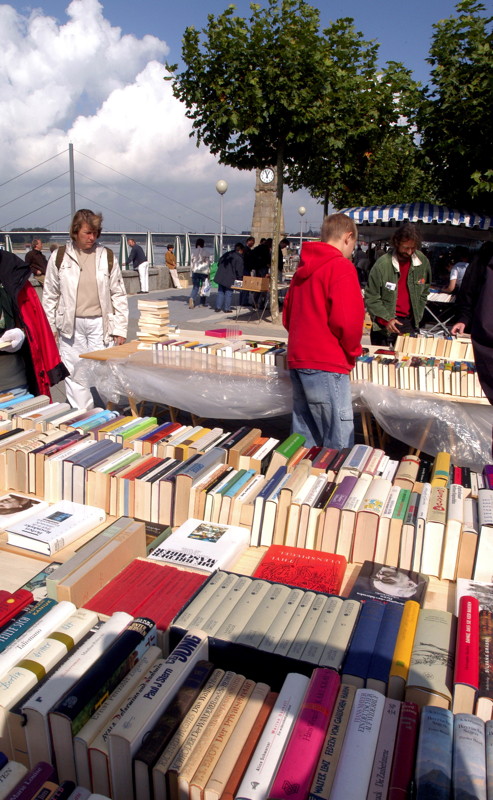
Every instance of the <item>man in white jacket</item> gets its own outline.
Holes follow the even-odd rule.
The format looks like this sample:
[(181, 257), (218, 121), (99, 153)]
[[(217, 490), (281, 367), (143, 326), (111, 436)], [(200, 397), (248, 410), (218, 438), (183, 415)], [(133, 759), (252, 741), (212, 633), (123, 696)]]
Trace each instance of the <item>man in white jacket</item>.
[(48, 263), (43, 293), (43, 305), (52, 330), (58, 338), (60, 354), (71, 375), (66, 380), (67, 401), (75, 408), (91, 408), (94, 404), (90, 389), (73, 380), (73, 373), (79, 361), (80, 354), (124, 343), (127, 335), (128, 319), (128, 303), (120, 267), (111, 250), (96, 244), (101, 233), (102, 215), (83, 208), (75, 214), (70, 227), (71, 241), (65, 246), (53, 252)]

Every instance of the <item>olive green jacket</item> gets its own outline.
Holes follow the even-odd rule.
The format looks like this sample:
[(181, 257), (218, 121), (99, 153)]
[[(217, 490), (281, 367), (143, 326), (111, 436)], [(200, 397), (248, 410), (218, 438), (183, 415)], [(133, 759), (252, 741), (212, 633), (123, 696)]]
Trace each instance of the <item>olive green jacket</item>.
[[(369, 274), (368, 284), (365, 290), (365, 300), (367, 309), (372, 318), (373, 330), (379, 331), (385, 329), (374, 319), (378, 317), (388, 321), (395, 317), (397, 297), (397, 287), (400, 273), (398, 261), (390, 252), (380, 257), (375, 263)], [(416, 251), (412, 257), (412, 261), (408, 276), (408, 285), (414, 322), (418, 326), (423, 316), (431, 280), (431, 268), (427, 258), (421, 251)]]

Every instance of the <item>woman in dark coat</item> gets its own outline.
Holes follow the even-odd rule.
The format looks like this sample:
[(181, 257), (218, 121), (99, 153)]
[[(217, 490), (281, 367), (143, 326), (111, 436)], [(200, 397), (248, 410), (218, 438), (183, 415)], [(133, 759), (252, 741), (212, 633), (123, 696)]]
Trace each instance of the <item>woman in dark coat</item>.
[(222, 255), (219, 261), (218, 268), (215, 276), (215, 280), (218, 285), (218, 291), (216, 299), (216, 312), (223, 310), (226, 314), (231, 311), (232, 287), (236, 279), (242, 281), (244, 264), (243, 259), (243, 245), (239, 243), (235, 245), (235, 250), (226, 253)]
[(458, 320), (451, 329), (451, 334), (462, 334), (465, 330), (470, 331), (478, 377), (484, 392), (490, 403), (493, 404), (493, 242), (485, 242), (481, 247), (477, 255), (471, 262), (464, 275), (457, 300), (459, 311)]
[(27, 387), (34, 395), (45, 394), (50, 397), (50, 387), (62, 380), (69, 374), (61, 360), (55, 340), (36, 292), (29, 280), (31, 273), (30, 267), (12, 253), (0, 249), (0, 391), (20, 387)]

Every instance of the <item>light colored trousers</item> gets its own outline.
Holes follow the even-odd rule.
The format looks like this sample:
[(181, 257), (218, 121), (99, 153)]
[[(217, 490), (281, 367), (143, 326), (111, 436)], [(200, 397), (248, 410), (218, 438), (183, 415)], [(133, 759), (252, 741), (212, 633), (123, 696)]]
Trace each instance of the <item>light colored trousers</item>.
[(82, 385), (72, 378), (74, 371), (79, 362), (79, 355), (85, 353), (106, 348), (103, 338), (103, 322), (102, 317), (75, 317), (74, 335), (70, 338), (59, 336), (59, 350), (62, 361), (70, 372), (70, 376), (65, 379), (67, 401), (73, 408), (88, 409), (95, 407), (90, 388)]
[(149, 271), (149, 262), (145, 261), (136, 268), (139, 274), (140, 288), (141, 292), (149, 292), (149, 283), (148, 279)]

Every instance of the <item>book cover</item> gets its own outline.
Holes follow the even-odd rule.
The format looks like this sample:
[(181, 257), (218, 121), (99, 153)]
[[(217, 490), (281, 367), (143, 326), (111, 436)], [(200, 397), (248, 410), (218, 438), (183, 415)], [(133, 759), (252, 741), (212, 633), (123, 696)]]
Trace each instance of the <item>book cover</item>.
[(271, 800), (305, 800), (312, 781), (336, 700), (340, 685), (340, 677), (333, 671), (317, 667), (313, 672), (305, 696), (281, 761), (275, 773), (268, 795)]
[(386, 696), (392, 661), (403, 613), (404, 606), (388, 602), (384, 607), (383, 615), (368, 668), (366, 682), (367, 688), (375, 689)]
[(367, 795), (385, 702), (384, 696), (372, 690), (362, 688), (357, 690), (351, 711), (347, 730), (336, 771), (330, 796), (330, 800), (359, 800)]
[(21, 660), (31, 649), (37, 645), (50, 633), (55, 630), (70, 616), (76, 611), (75, 605), (68, 602), (54, 604), (45, 615), (37, 618), (34, 625), (26, 629), (21, 636), (13, 641), (0, 655), (0, 674), (6, 672)]
[(434, 706), (425, 706), (421, 712), (415, 771), (416, 791), (416, 800), (427, 800), (431, 797), (441, 800), (449, 800), (452, 783), (453, 725), (453, 713), (447, 709)]
[(392, 659), (389, 676), (388, 689), (388, 696), (394, 699), (403, 700), (409, 669), (414, 641), (420, 606), (416, 601), (408, 600), (404, 605)]
[(412, 702), (416, 702), (420, 707), (432, 702), (436, 705), (446, 709), (450, 708), (452, 699), (454, 654), (456, 635), (456, 617), (449, 612), (435, 609), (421, 609), (419, 613), (405, 693), (405, 699)]
[(0, 632), (0, 654), (11, 644), (17, 639), (30, 627), (35, 623), (37, 619), (40, 619), (57, 604), (55, 600), (43, 598), (32, 605), (32, 607), (28, 608)]
[(343, 602), (326, 643), (319, 660), (319, 665), (329, 667), (340, 671), (351, 638), (361, 609), (361, 604), (359, 601), (347, 598)]
[(363, 606), (344, 660), (342, 671), (343, 682), (352, 684), (359, 688), (364, 688), (370, 663), (374, 650), (386, 606), (376, 600), (367, 600)]
[(476, 697), (479, 685), (479, 604), (477, 598), (465, 595), (460, 598), (457, 628), (456, 646), (455, 650), (453, 702), (452, 709), (453, 713), (474, 713)]
[(396, 740), (396, 736), (400, 713), (401, 702), (386, 697), (375, 753), (374, 761), (370, 778), (367, 796), (367, 800), (379, 800), (383, 797), (387, 797), (392, 763)]
[(57, 552), (105, 520), (106, 516), (105, 512), (98, 508), (63, 500), (53, 506), (33, 515), (26, 520), (9, 526), (8, 535), (8, 543), (20, 547), (51, 555)]
[(308, 796), (308, 800), (329, 800), (330, 794), (346, 731), (357, 687), (342, 683), (339, 689), (327, 730), (325, 739), (316, 768)]
[(0, 527), (3, 531), (11, 525), (17, 523), (34, 514), (40, 512), (48, 507), (48, 503), (34, 497), (30, 497), (13, 492), (0, 496)]
[(423, 605), (429, 580), (426, 575), (409, 570), (405, 570), (370, 561), (365, 561), (358, 574), (349, 596), (362, 602), (368, 599), (375, 599), (384, 602), (398, 603), (402, 604), (411, 599)]
[(265, 553), (253, 574), (254, 577), (329, 594), (339, 594), (344, 576), (347, 563), (346, 558), (334, 554), (300, 548), (281, 545), (271, 545)]
[(216, 569), (230, 566), (248, 546), (250, 538), (249, 531), (243, 527), (215, 524), (191, 518), (182, 525), (161, 545), (152, 552), (151, 558), (184, 566), (189, 566), (210, 573)]
[(453, 729), (452, 784), (455, 797), (471, 798), (469, 800), (487, 800), (487, 783), (485, 737), (485, 722), (471, 713), (456, 713), (453, 719)]
[(309, 683), (308, 678), (297, 673), (289, 673), (284, 682), (274, 707), (247, 768), (236, 794), (237, 800), (255, 800), (266, 797), (274, 775), (302, 704), (303, 699)]
[(413, 783), (416, 749), (419, 724), (419, 710), (417, 704), (402, 702), (394, 746), (394, 755), (391, 768), (388, 790), (388, 800), (403, 800), (411, 794)]

